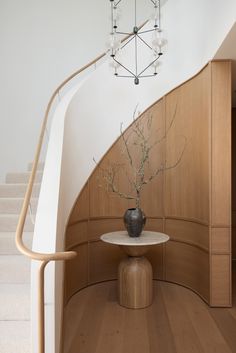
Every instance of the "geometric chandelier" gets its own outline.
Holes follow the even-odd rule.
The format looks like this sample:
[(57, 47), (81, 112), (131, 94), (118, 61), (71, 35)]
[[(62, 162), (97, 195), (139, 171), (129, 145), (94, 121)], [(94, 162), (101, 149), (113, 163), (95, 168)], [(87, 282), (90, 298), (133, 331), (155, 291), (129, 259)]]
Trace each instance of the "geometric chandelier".
[[(163, 54), (162, 48), (166, 41), (162, 37), (161, 22), (160, 24), (161, 16), (160, 0), (145, 0), (153, 5), (153, 10), (152, 21), (153, 21), (151, 29), (146, 30), (138, 27), (137, 20), (137, 0), (134, 0), (134, 22), (132, 25), (130, 32), (122, 31), (119, 27), (119, 23), (121, 11), (122, 0), (110, 0), (111, 6), (111, 30), (109, 44), (109, 53), (112, 60), (111, 66), (113, 67), (115, 76), (118, 77), (133, 78), (136, 85), (138, 85), (141, 78), (153, 77), (157, 75), (158, 61)], [(132, 51), (132, 65), (127, 65), (123, 60), (122, 55), (123, 49), (129, 46), (131, 46), (130, 50)], [(149, 63), (144, 63), (140, 60), (140, 52), (145, 50), (151, 51), (147, 53), (150, 57)], [(123, 44), (120, 37), (125, 35), (130, 37)], [(150, 40), (150, 35), (151, 37), (151, 43)]]

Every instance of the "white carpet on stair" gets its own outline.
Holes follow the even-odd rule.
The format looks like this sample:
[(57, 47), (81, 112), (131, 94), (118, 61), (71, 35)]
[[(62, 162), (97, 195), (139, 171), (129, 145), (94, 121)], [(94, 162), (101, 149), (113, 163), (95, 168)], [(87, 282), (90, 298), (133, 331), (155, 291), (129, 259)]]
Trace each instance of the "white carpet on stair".
[[(6, 176), (6, 183), (28, 183), (30, 178), (31, 172), (27, 172), (25, 173), (8, 173)], [(35, 179), (35, 183), (40, 183), (42, 179), (43, 172), (39, 171), (36, 174)]]
[[(27, 185), (28, 184), (0, 184), (0, 197), (7, 198), (20, 198), (24, 197), (26, 191)], [(32, 193), (32, 197), (39, 197), (40, 185), (39, 183), (34, 185)]]
[[(44, 167), (44, 162), (39, 162), (37, 166), (37, 171), (43, 171)], [(32, 162), (28, 164), (28, 171), (31, 171), (32, 170), (33, 162)]]
[(30, 348), (30, 321), (0, 321), (0, 353), (30, 353), (31, 349)]
[[(20, 253), (15, 244), (15, 232), (0, 232), (0, 255), (20, 255)], [(33, 232), (25, 232), (23, 235), (23, 241), (26, 246), (30, 249), (32, 248)], [(1, 273), (1, 269), (0, 271)]]
[[(0, 232), (14, 232), (16, 229), (18, 223), (19, 217), (19, 215), (11, 214), (0, 214)], [(34, 230), (34, 226), (33, 221), (34, 223), (34, 217), (29, 215), (27, 215), (24, 228), (25, 231), (30, 232)]]
[[(19, 215), (23, 204), (23, 198), (0, 198), (0, 214), (15, 214)], [(30, 203), (31, 207), (31, 212), (32, 214), (36, 214), (38, 199), (36, 198), (32, 198)]]
[(9, 283), (9, 284), (24, 283), (29, 283), (30, 281), (30, 260), (27, 258), (21, 255), (1, 255), (0, 258), (0, 283), (4, 284)]
[(9, 321), (10, 320), (21, 320), (25, 321), (30, 319), (30, 284), (0, 284), (0, 321), (5, 320)]
[[(31, 163), (28, 167), (28, 172), (22, 173), (8, 173), (6, 177), (6, 184), (0, 184), (0, 353), (30, 353), (30, 269), (31, 261), (20, 253), (16, 247), (15, 242), (15, 233), (20, 213), (30, 174), (29, 170), (33, 167)], [(31, 208), (28, 212), (24, 229), (23, 240), (28, 249), (32, 246), (34, 223), (40, 189), (40, 185), (42, 177), (42, 172), (43, 164), (41, 163), (36, 175), (36, 182), (34, 186), (31, 201)]]

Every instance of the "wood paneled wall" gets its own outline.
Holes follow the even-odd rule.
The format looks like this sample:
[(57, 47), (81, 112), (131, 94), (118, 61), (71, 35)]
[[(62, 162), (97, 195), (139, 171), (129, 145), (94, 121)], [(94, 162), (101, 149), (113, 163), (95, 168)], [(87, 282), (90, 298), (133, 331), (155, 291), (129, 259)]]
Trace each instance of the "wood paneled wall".
[[(197, 75), (168, 94), (152, 106), (139, 118), (142, 124), (146, 124), (147, 119), (152, 115), (152, 140), (161, 139), (161, 143), (155, 145), (150, 157), (150, 170), (154, 170), (166, 160), (167, 167), (173, 165), (178, 159), (187, 141), (181, 162), (174, 169), (169, 169), (162, 173), (147, 186), (142, 195), (142, 207), (147, 217), (146, 229), (166, 232), (170, 237), (170, 241), (165, 245), (153, 247), (148, 256), (152, 264), (155, 278), (174, 282), (187, 286), (196, 292), (212, 306), (229, 306), (231, 302), (231, 214), (230, 195), (231, 191), (230, 140), (230, 123), (231, 115), (230, 88), (231, 71), (230, 62), (212, 62)], [(133, 206), (132, 202), (120, 198), (101, 186), (101, 169), (107, 166), (114, 161), (122, 166), (118, 175), (117, 182), (122, 191), (129, 192), (129, 185), (124, 171), (127, 170), (127, 160), (124, 155), (122, 141), (118, 139), (92, 174), (78, 198), (71, 213), (66, 233), (66, 249), (78, 250), (78, 257), (65, 265), (65, 302), (80, 289), (93, 283), (117, 278), (117, 269), (119, 261), (124, 255), (118, 247), (100, 242), (100, 235), (107, 232), (124, 229), (122, 217), (124, 212), (128, 207)], [(130, 134), (132, 130), (132, 125), (125, 133)], [(167, 131), (167, 138), (163, 138)]]
[(230, 306), (232, 301), (231, 278), (231, 103), (231, 62), (213, 62), (211, 65), (211, 107), (212, 111), (211, 128), (211, 170), (210, 211), (210, 302), (212, 306)]
[(232, 111), (232, 254), (233, 260), (236, 260), (236, 108), (233, 108)]

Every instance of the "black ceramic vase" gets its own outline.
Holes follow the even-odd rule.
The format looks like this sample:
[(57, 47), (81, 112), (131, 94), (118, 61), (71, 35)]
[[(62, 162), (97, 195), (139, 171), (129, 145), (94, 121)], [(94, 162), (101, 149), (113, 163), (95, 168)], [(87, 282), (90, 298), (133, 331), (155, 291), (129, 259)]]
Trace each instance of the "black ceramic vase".
[(131, 209), (127, 209), (124, 215), (124, 223), (128, 233), (130, 237), (139, 237), (146, 222), (146, 217), (142, 210), (139, 208), (129, 208)]

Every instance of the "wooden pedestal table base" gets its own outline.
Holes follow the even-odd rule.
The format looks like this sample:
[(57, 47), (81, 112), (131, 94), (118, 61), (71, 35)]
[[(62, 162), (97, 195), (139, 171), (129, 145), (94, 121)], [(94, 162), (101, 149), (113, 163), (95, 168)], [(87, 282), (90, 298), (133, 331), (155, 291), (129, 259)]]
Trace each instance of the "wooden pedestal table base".
[(118, 279), (119, 301), (120, 305), (128, 308), (137, 309), (144, 308), (152, 304), (153, 292), (153, 282), (152, 267), (149, 261), (143, 256), (149, 249), (151, 245), (156, 245), (168, 241), (169, 237), (162, 233), (152, 232), (146, 231), (142, 232), (141, 236), (136, 238), (132, 238), (128, 236), (127, 232), (118, 232), (108, 233), (101, 236), (101, 239), (106, 242), (120, 246), (128, 256), (120, 262), (118, 270)]

